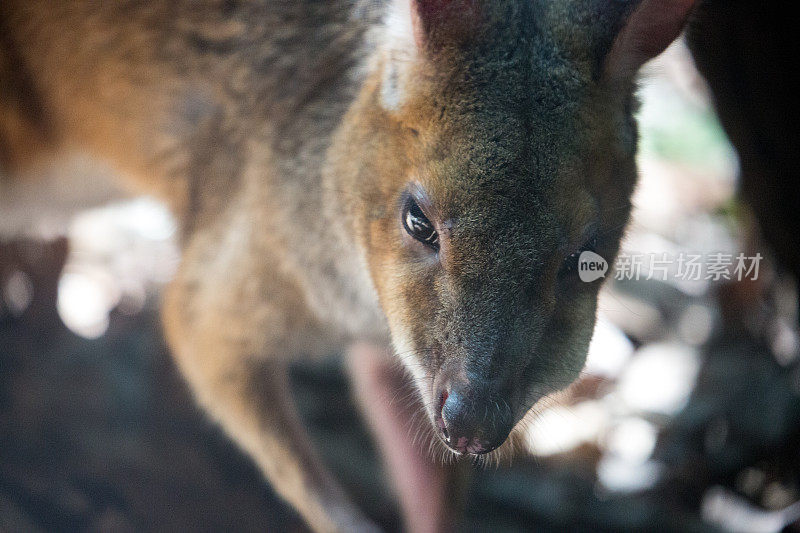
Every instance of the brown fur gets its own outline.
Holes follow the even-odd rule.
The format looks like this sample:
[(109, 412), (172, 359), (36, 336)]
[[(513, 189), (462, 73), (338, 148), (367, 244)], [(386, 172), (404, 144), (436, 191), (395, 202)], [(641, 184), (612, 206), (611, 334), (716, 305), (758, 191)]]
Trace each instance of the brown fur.
[[(515, 424), (542, 395), (566, 387), (581, 369), (593, 324), (598, 284), (577, 284), (559, 276), (562, 263), (593, 231), (597, 252), (612, 260), (629, 213), (629, 197), (635, 181), (632, 77), (610, 76), (606, 56), (632, 8), (593, 0), (467, 2), (474, 23), (447, 26), (454, 18), (436, 7), (448, 2), (415, 0), (398, 9), (414, 9), (410, 41), (391, 42), (382, 26), (380, 2), (339, 0), (328, 2), (189, 1), (69, 2), (6, 0), (0, 5), (0, 162), (7, 171), (25, 166), (41, 154), (81, 150), (108, 161), (140, 189), (164, 197), (181, 221), (183, 264), (165, 297), (164, 325), (177, 362), (202, 404), (253, 457), (282, 496), (319, 532), (372, 528), (320, 465), (294, 416), (286, 391), (284, 364), (289, 358), (340, 351), (355, 339), (395, 347), (414, 376), (428, 417), (436, 417), (435, 391), (447, 374), (480, 382)], [(435, 256), (402, 230), (399, 204), (410, 189), (420, 192), (441, 235), (441, 249)], [(642, 54), (630, 27), (613, 47), (628, 71), (669, 43), (674, 30)]]

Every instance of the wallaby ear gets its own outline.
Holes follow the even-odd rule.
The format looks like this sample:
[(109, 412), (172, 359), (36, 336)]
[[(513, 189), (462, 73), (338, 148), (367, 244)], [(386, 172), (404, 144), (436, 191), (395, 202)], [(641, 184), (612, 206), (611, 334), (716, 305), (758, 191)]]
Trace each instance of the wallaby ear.
[(408, 0), (411, 13), (411, 19), (415, 42), (420, 50), (434, 50), (441, 47), (446, 43), (457, 43), (468, 37), (477, 27), (481, 18), (480, 2), (476, 0)]
[(663, 52), (678, 36), (685, 26), (696, 0), (642, 0), (629, 16), (614, 40), (610, 51), (605, 59), (604, 74), (608, 79), (614, 82), (632, 80), (638, 70), (645, 62)]

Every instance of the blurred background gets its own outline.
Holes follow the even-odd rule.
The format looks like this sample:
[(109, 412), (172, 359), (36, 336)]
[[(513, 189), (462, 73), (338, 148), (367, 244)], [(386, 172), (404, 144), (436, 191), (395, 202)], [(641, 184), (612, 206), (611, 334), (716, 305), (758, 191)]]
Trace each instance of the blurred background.
[[(536, 408), (536, 419), (526, 434), (527, 451), (508, 465), (476, 469), (467, 500), (465, 531), (800, 531), (800, 373), (796, 285), (777, 266), (747, 207), (736, 198), (739, 162), (716, 117), (707, 88), (682, 41), (646, 68), (642, 82), (640, 180), (624, 254), (670, 258), (675, 269), (680, 253), (761, 255), (757, 279), (713, 279), (655, 275), (646, 263), (638, 277), (610, 272), (600, 301), (599, 318), (583, 378), (565, 394)], [(150, 530), (306, 530), (296, 515), (276, 498), (251, 464), (198, 409), (169, 358), (158, 323), (159, 293), (177, 267), (176, 225), (162, 205), (138, 197), (86, 211), (71, 220), (7, 211), (0, 216), (13, 217), (26, 236), (0, 242), (0, 531), (74, 530), (103, 531)], [(294, 366), (295, 398), (325, 459), (364, 508), (390, 530), (397, 530), (397, 513), (379, 463), (351, 399), (338, 356)], [(83, 160), (59, 172), (103, 173)]]

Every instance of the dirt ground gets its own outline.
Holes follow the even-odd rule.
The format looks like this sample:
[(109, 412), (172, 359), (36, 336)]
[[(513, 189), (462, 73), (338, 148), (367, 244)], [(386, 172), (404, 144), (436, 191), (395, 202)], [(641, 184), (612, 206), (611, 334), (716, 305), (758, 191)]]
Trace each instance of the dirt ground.
[[(59, 321), (55, 304), (58, 275), (66, 247), (59, 242), (46, 246), (30, 244), (3, 246), (0, 256), (26, 272), (35, 289), (32, 300), (22, 314), (0, 313), (0, 531), (165, 531), (305, 531), (302, 521), (271, 492), (247, 458), (199, 411), (174, 368), (161, 337), (153, 302), (132, 316), (113, 311), (107, 333), (94, 341), (76, 336)], [(598, 490), (596, 470), (601, 451), (589, 444), (549, 458), (522, 457), (510, 466), (475, 470), (463, 526), (465, 531), (653, 531), (713, 531), (717, 528), (701, 520), (701, 504), (709, 487), (720, 485), (742, 493), (742, 476), (757, 469), (761, 488), (749, 499), (763, 502), (764, 490), (791, 500), (797, 489), (797, 450), (800, 416), (797, 368), (781, 366), (765, 355), (770, 350), (749, 336), (736, 336), (735, 331), (724, 331), (706, 346), (704, 364), (691, 402), (665, 427), (654, 454), (669, 472), (651, 489), (620, 495)], [(368, 513), (390, 530), (399, 530), (393, 499), (364, 428), (351, 401), (338, 357), (296, 366), (292, 371), (297, 402), (325, 459)]]

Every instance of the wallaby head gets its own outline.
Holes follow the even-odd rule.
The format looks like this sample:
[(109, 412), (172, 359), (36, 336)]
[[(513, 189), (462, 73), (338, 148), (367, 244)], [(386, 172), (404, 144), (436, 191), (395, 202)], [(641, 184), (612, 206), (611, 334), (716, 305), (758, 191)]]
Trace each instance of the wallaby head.
[(635, 182), (634, 75), (643, 62), (659, 53), (678, 35), (691, 8), (692, 1), (526, 0), (395, 0), (374, 68), (331, 149), (331, 179), (356, 249), (363, 255), (385, 312), (397, 352), (414, 375), (432, 423), (444, 442), (456, 452), (481, 454), (497, 448), (538, 399), (571, 383), (581, 371), (593, 330), (599, 282), (585, 283), (578, 278), (577, 263), (579, 253), (588, 249), (612, 262), (630, 212), (630, 198)]

